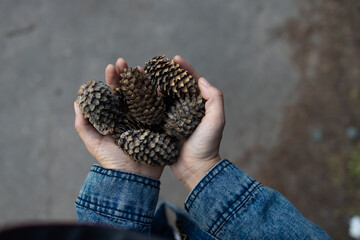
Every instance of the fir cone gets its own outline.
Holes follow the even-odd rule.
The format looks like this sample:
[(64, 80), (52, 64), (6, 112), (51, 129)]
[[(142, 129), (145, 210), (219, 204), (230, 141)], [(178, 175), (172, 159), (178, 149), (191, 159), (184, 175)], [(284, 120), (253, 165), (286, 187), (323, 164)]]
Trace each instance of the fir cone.
[(176, 64), (171, 60), (167, 58), (165, 60), (165, 56), (158, 56), (153, 58), (146, 63), (144, 68), (145, 72), (149, 79), (155, 83), (157, 87), (159, 87), (160, 92), (167, 96), (175, 98), (184, 98), (199, 93), (196, 81), (186, 70), (180, 68), (179, 64)]
[(126, 113), (128, 112), (127, 103), (126, 105), (125, 97), (123, 93), (120, 89), (121, 88), (116, 88), (113, 90), (113, 94), (115, 95), (119, 102), (121, 106), (123, 111)]
[(115, 125), (113, 133), (111, 135), (115, 141), (115, 143), (118, 143), (122, 134), (127, 131), (132, 130), (136, 130), (145, 129), (151, 126), (146, 125), (136, 121), (132, 118), (126, 114), (122, 114), (115, 123)]
[(178, 154), (178, 150), (170, 137), (165, 134), (161, 134), (153, 132), (147, 129), (143, 129), (139, 130), (130, 130), (123, 133), (117, 143), (134, 161), (154, 166), (159, 166), (170, 165), (175, 162)]
[(76, 101), (79, 106), (80, 110), (83, 114), (85, 119), (88, 119), (91, 124), (99, 131), (103, 134), (105, 131), (114, 132), (115, 124), (119, 116), (121, 116), (120, 105), (115, 96), (111, 92), (110, 87), (106, 85), (102, 82), (94, 80), (90, 80), (81, 86), (78, 92), (78, 96)]
[(194, 96), (190, 98), (180, 99), (172, 106), (170, 111), (167, 114), (167, 118), (165, 121), (164, 129), (167, 134), (176, 138), (180, 140), (187, 137), (191, 135), (198, 125), (205, 114), (205, 101), (200, 94), (200, 96)]
[(137, 121), (146, 124), (150, 125), (155, 124), (159, 124), (164, 118), (164, 114), (165, 106), (162, 97), (158, 95), (157, 91), (154, 84), (147, 78), (145, 74), (141, 72), (138, 68), (130, 68), (124, 71), (121, 75), (120, 86), (120, 90), (123, 95), (129, 111), (128, 114)]
[(181, 140), (191, 135), (198, 125), (205, 114), (205, 101), (201, 96), (195, 80), (188, 72), (164, 56), (157, 56), (147, 62), (145, 66), (145, 74), (138, 70), (130, 68), (120, 75), (120, 87), (111, 92), (110, 87), (101, 82), (91, 80), (82, 86), (78, 92), (77, 102), (84, 117), (102, 133), (109, 132), (117, 145), (123, 149), (134, 161), (154, 166), (169, 165), (175, 162), (178, 154), (177, 143)]

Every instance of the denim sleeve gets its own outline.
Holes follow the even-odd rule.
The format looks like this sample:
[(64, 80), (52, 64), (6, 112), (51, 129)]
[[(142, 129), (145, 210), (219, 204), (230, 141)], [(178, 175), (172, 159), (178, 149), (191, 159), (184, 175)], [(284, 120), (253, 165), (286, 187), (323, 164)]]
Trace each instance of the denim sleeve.
[(223, 160), (211, 169), (195, 187), (188, 197), (185, 203), (185, 208), (200, 226), (204, 230), (219, 239), (331, 239), (322, 229), (304, 217), (283, 195), (272, 189), (264, 187), (227, 160)]
[(120, 229), (150, 234), (151, 225), (159, 194), (160, 182), (157, 180), (138, 175), (131, 173), (107, 169), (94, 165), (91, 169), (77, 198), (75, 203), (78, 217), (78, 222), (88, 224), (105, 225)]

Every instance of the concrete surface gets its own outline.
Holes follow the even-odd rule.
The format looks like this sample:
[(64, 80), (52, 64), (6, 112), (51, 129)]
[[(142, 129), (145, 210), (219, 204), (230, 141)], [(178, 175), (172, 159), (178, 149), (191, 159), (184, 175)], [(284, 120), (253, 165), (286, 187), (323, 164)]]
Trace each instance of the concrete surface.
[[(274, 36), (273, 30), (282, 25), (296, 12), (295, 0), (234, 0), (225, 2), (212, 0), (160, 1), (102, 1), (98, 0), (84, 1), (6, 1), (0, 1), (0, 199), (0, 225), (35, 220), (75, 220), (74, 200), (91, 165), (95, 161), (87, 151), (73, 128), (73, 103), (79, 86), (91, 78), (104, 81), (104, 68), (109, 63), (114, 63), (119, 56), (124, 57), (131, 66), (142, 65), (153, 56), (164, 54), (169, 57), (180, 54), (212, 83), (224, 92), (226, 105), (227, 122), (222, 145), (222, 156), (235, 161), (256, 142), (268, 147), (275, 145), (284, 107), (290, 102), (297, 79), (297, 75), (290, 57), (290, 48), (284, 40)], [(187, 193), (167, 168), (162, 178), (161, 199), (168, 199), (182, 206)], [(243, 167), (251, 174), (256, 172), (256, 163)]]

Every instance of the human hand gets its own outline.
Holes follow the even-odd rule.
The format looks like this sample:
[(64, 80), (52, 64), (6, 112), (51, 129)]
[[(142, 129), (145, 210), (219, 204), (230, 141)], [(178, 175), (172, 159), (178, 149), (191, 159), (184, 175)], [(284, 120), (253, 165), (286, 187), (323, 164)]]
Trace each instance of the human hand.
[[(75, 116), (75, 128), (88, 150), (104, 168), (120, 170), (134, 173), (153, 178), (159, 179), (163, 171), (163, 167), (151, 167), (134, 161), (127, 155), (123, 151), (123, 150), (116, 145), (112, 137), (108, 135), (101, 135), (83, 116), (77, 104), (74, 102)], [(106, 84), (112, 89), (119, 87), (120, 74), (128, 67), (127, 63), (121, 58), (119, 58), (116, 63), (116, 67), (110, 64), (106, 67), (105, 74)], [(138, 67), (142, 72), (143, 68)]]
[(182, 182), (190, 192), (206, 173), (217, 163), (221, 160), (219, 153), (219, 149), (223, 131), (225, 124), (225, 116), (222, 92), (208, 83), (206, 79), (202, 77), (194, 70), (192, 66), (179, 56), (175, 56), (173, 60), (192, 75), (197, 80), (203, 98), (207, 100), (205, 107), (206, 112), (201, 122), (192, 134), (182, 145), (177, 162), (171, 166), (172, 170), (177, 178)]

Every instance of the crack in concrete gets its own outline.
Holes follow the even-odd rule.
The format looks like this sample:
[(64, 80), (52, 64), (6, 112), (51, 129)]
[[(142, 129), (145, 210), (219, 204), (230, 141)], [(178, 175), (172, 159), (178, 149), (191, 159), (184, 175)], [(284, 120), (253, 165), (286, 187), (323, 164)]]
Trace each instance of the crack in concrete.
[(36, 30), (37, 27), (35, 23), (34, 25), (33, 23), (26, 26), (14, 29), (7, 31), (6, 36), (7, 38), (11, 38), (25, 35), (29, 34)]

